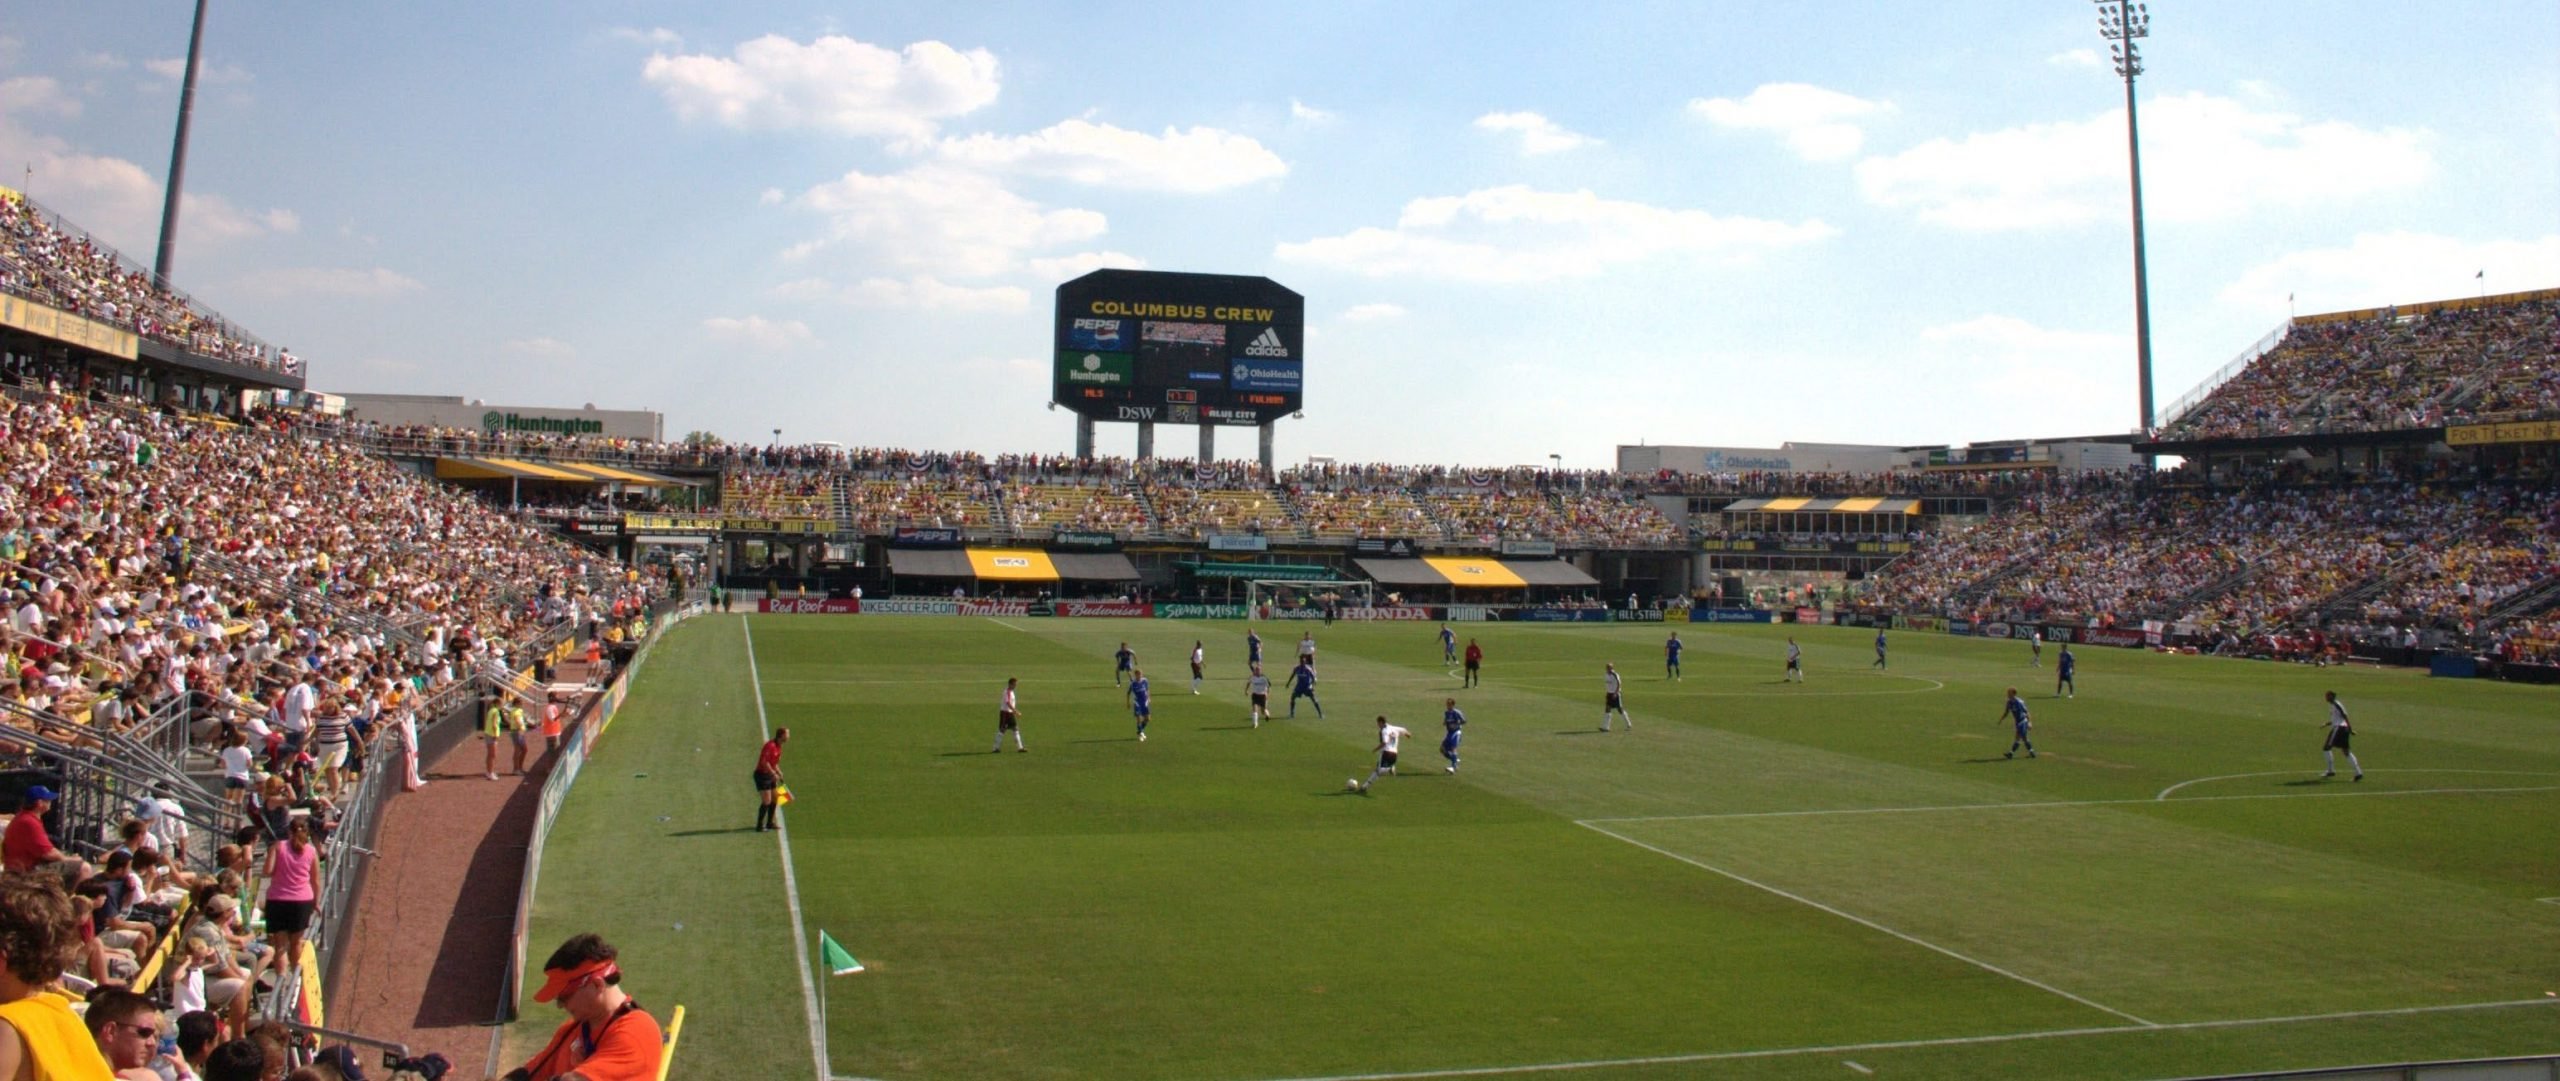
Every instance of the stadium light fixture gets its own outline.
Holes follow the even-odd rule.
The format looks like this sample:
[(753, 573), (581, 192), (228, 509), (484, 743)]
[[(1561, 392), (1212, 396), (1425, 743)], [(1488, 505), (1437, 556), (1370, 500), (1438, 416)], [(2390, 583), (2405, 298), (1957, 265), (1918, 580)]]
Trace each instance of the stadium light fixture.
[(2137, 43), (2148, 36), (2149, 17), (2146, 4), (2123, 0), (2096, 0), (2100, 35), (2109, 43), (2111, 59), (2125, 86), (2133, 248), (2140, 420), (2140, 433), (2145, 440), (2152, 437), (2155, 419), (2147, 293), (2147, 273), (2135, 85), (2143, 66)]

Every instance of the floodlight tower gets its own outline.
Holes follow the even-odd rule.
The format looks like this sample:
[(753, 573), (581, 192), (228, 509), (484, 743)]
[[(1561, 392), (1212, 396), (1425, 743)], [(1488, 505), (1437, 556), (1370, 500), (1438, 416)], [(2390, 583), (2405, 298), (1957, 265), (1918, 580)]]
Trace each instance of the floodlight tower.
[(169, 278), (172, 269), (174, 246), (179, 214), (186, 152), (199, 69), (201, 39), (206, 15), (206, 0), (196, 0), (186, 62), (183, 73), (180, 104), (169, 172), (165, 186), (163, 215), (158, 240), (153, 276), (155, 285), (164, 290), (172, 288)]
[(2124, 79), (2130, 180), (2140, 413), (2140, 432), (2145, 440), (2151, 438), (2155, 419), (2147, 293), (2147, 278), (2135, 82), (2143, 68), (2137, 42), (2148, 36), (2147, 4), (2121, 0), (2096, 0), (2101, 36), (2108, 41), (2115, 70)]

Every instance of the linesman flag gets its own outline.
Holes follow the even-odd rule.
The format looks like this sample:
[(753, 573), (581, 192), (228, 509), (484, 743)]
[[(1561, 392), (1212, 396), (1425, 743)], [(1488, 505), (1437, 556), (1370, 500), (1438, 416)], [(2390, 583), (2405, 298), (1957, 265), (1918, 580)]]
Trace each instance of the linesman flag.
[(823, 961), (834, 977), (864, 972), (864, 966), (822, 928), (820, 935), (820, 945)]

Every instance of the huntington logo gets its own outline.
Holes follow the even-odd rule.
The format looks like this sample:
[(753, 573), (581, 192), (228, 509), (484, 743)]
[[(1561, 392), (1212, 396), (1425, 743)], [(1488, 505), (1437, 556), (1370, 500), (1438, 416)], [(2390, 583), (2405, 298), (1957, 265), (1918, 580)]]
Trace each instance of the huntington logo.
[(1276, 328), (1267, 327), (1245, 347), (1244, 355), (1251, 357), (1285, 359), (1290, 356), (1289, 350), (1279, 335)]
[(482, 429), (491, 433), (513, 431), (545, 432), (565, 434), (600, 434), (603, 428), (602, 421), (582, 418), (532, 417), (502, 411), (489, 411), (481, 419)]
[(1126, 354), (1070, 350), (1060, 352), (1058, 359), (1059, 381), (1068, 385), (1125, 386), (1132, 382), (1130, 357)]

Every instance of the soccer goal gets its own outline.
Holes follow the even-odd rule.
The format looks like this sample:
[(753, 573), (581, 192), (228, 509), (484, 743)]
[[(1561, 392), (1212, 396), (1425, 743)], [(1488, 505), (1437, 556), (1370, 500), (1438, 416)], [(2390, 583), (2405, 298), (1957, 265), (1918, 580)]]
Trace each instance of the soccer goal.
[(1248, 617), (1257, 620), (1266, 618), (1266, 605), (1275, 610), (1302, 607), (1320, 607), (1329, 603), (1347, 607), (1368, 607), (1375, 603), (1374, 583), (1366, 580), (1348, 581), (1312, 581), (1300, 579), (1248, 579)]

